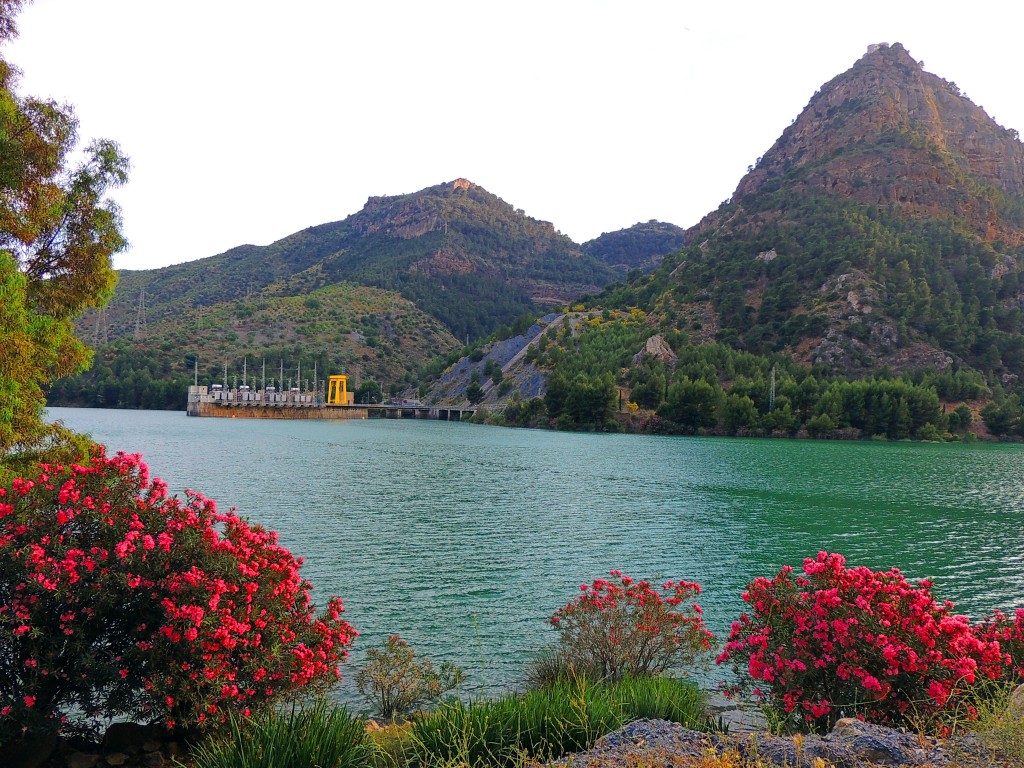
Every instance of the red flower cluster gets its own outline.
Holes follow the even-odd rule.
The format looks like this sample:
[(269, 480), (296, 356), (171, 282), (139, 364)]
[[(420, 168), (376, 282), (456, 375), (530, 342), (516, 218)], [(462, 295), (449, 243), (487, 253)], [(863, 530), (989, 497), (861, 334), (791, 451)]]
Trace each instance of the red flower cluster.
[(701, 592), (700, 585), (694, 582), (668, 581), (658, 591), (646, 580), (637, 581), (617, 570), (609, 572), (615, 581), (599, 578), (580, 587), (582, 594), (554, 613), (549, 622), (560, 632), (563, 654), (575, 667), (612, 679), (619, 679), (625, 675), (656, 674), (673, 667), (689, 664), (700, 654), (710, 649), (713, 636), (704, 626), (699, 604), (685, 604)]
[(165, 483), (150, 478), (138, 455), (107, 458), (99, 447), (91, 461), (69, 466), (45, 466), (36, 479), (17, 478), (8, 489), (0, 488), (0, 646), (5, 663), (0, 666), (0, 741), (73, 709), (88, 716), (124, 716), (187, 726), (224, 721), (227, 711), (249, 712), (299, 690), (321, 689), (335, 682), (356, 632), (341, 618), (342, 602), (334, 597), (319, 617), (310, 599), (311, 585), (299, 576), (300, 561), (277, 543), (277, 535), (230, 513), (218, 513), (213, 502), (189, 491), (184, 500), (168, 497)]
[(998, 642), (1002, 651), (1008, 656), (1008, 662), (1011, 667), (1009, 674), (1015, 677), (1017, 681), (1024, 682), (1024, 607), (1016, 610), (1013, 619), (997, 610), (975, 630), (983, 640)]
[(993, 634), (977, 631), (964, 616), (954, 615), (952, 602), (939, 603), (931, 596), (929, 580), (911, 586), (897, 569), (877, 573), (865, 567), (846, 568), (843, 556), (822, 552), (804, 561), (803, 576), (794, 577), (792, 568), (786, 565), (773, 579), (755, 578), (742, 597), (753, 610), (735, 622), (718, 663), (732, 662), (737, 672), (744, 671), (760, 685), (754, 692), (764, 696), (782, 720), (795, 727), (826, 728), (840, 717), (853, 715), (888, 724), (902, 723), (908, 714), (932, 714), (955, 706), (960, 696), (980, 680), (1001, 678), (1008, 659)]

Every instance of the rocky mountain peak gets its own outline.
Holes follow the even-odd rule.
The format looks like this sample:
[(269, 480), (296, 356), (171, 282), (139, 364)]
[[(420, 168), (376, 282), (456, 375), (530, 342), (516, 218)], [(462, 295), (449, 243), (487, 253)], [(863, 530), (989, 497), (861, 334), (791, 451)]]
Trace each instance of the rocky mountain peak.
[(1024, 212), (1017, 203), (1006, 198), (1024, 196), (1024, 147), (1015, 130), (1003, 128), (963, 94), (955, 83), (925, 71), (901, 44), (870, 45), (868, 52), (847, 71), (825, 84), (752, 170), (740, 182), (732, 199), (738, 201), (783, 183), (847, 197), (861, 203), (896, 207), (906, 216), (918, 218), (945, 215), (963, 219), (969, 228), (989, 240), (1001, 239), (1014, 244), (1024, 243)]

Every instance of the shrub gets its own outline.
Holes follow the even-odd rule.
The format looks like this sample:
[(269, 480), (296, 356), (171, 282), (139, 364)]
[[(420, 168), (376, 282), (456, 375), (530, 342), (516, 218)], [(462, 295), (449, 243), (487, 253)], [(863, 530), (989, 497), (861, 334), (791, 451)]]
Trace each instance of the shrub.
[(307, 707), (293, 706), (287, 713), (270, 710), (255, 717), (244, 719), (232, 714), (228, 719), (228, 726), (223, 734), (200, 745), (192, 751), (190, 762), (195, 768), (311, 768), (370, 768), (372, 749), (367, 737), (364, 722), (342, 709), (334, 708), (320, 700)]
[(736, 672), (744, 671), (758, 686), (753, 693), (762, 697), (780, 725), (808, 729), (828, 729), (839, 717), (858, 716), (883, 724), (903, 724), (911, 716), (929, 716), (952, 710), (965, 701), (963, 695), (982, 678), (997, 679), (1002, 674), (1004, 657), (997, 644), (975, 634), (967, 618), (953, 614), (953, 603), (938, 604), (930, 593), (931, 582), (923, 580), (915, 587), (908, 583), (898, 569), (876, 573), (865, 567), (846, 568), (843, 556), (822, 552), (804, 561), (803, 576), (793, 577), (793, 569), (786, 565), (773, 579), (759, 578), (750, 583), (743, 597), (753, 611), (735, 622), (718, 663), (732, 662)]
[(976, 631), (984, 641), (998, 641), (1001, 651), (1008, 656), (1008, 663), (1011, 667), (1009, 674), (1020, 682), (1024, 683), (1024, 607), (1016, 610), (1012, 619), (1001, 612), (997, 610), (978, 627)]
[(120, 454), (108, 459), (98, 446), (92, 459), (66, 466), (43, 465), (34, 479), (17, 478), (0, 495), (0, 742), (32, 730), (50, 730), (73, 711), (85, 719), (66, 726), (95, 727), (101, 718), (119, 716), (187, 727), (223, 722), (228, 711), (246, 715), (292, 694), (322, 691), (335, 682), (355, 631), (343, 620), (341, 599), (331, 598), (323, 615), (318, 616), (310, 600), (311, 585), (299, 576), (300, 561), (277, 543), (277, 536), (230, 513), (218, 513), (213, 502), (189, 491), (184, 500), (168, 496), (165, 483), (150, 479), (140, 457)]
[(356, 684), (360, 693), (381, 717), (393, 720), (397, 715), (406, 714), (419, 705), (436, 701), (445, 693), (461, 685), (465, 678), (463, 671), (454, 665), (445, 662), (437, 672), (431, 661), (421, 657), (417, 658), (414, 649), (397, 635), (392, 635), (382, 643), (382, 649), (372, 648), (367, 651), (367, 661), (356, 677)]
[(591, 671), (603, 678), (617, 680), (628, 675), (651, 675), (692, 664), (700, 655), (710, 650), (713, 636), (704, 626), (699, 605), (686, 603), (700, 593), (699, 583), (667, 581), (657, 591), (647, 580), (637, 581), (615, 569), (609, 573), (615, 581), (600, 578), (580, 587), (582, 594), (554, 613), (549, 621), (560, 633), (560, 651), (572, 667), (582, 671)]

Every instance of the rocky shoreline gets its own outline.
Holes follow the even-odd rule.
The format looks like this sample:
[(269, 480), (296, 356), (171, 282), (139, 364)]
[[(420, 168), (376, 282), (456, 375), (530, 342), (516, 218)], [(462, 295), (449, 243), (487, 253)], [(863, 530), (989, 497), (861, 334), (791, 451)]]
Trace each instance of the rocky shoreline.
[(556, 768), (648, 768), (693, 766), (706, 757), (734, 755), (752, 764), (790, 768), (858, 768), (927, 766), (931, 768), (1022, 768), (1020, 764), (1002, 759), (974, 736), (945, 740), (937, 740), (899, 729), (893, 729), (852, 719), (843, 719), (825, 736), (776, 737), (763, 732), (712, 734), (694, 731), (672, 722), (657, 720), (638, 720), (600, 739), (593, 749), (564, 758), (552, 764)]

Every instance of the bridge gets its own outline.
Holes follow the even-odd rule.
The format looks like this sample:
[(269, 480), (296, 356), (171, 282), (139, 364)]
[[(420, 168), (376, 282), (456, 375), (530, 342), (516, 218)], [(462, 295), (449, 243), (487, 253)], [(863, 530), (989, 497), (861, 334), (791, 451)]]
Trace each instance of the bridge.
[[(451, 421), (460, 421), (466, 416), (470, 417), (475, 414), (477, 408), (466, 406), (447, 406), (427, 405), (419, 403), (384, 403), (358, 406), (366, 409), (370, 417), (429, 419)], [(351, 406), (337, 406), (327, 405), (326, 408), (345, 407)]]

